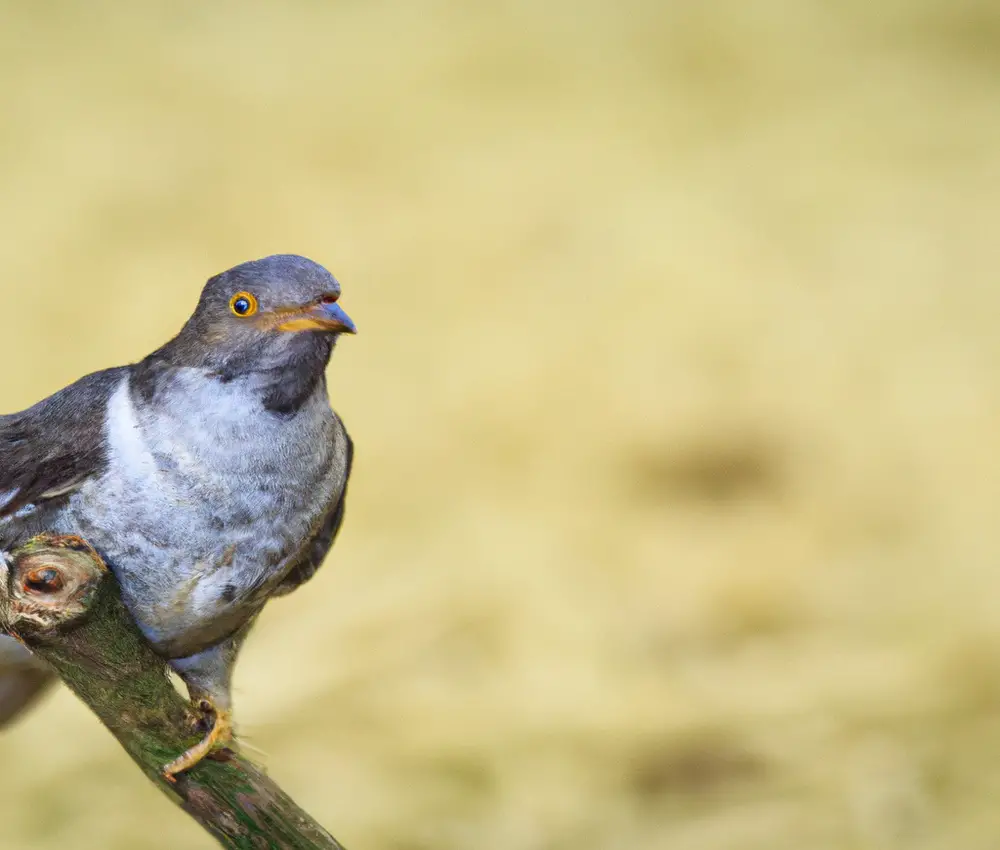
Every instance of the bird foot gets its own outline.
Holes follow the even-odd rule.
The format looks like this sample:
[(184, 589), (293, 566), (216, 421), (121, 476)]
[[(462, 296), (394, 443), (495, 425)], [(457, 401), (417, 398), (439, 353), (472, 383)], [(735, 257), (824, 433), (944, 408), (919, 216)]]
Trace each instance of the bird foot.
[(207, 757), (216, 749), (231, 743), (233, 739), (232, 711), (220, 709), (207, 699), (203, 699), (198, 702), (198, 713), (192, 713), (192, 725), (200, 731), (204, 731), (206, 725), (211, 724), (207, 732), (201, 740), (163, 768), (163, 775), (169, 782), (176, 782), (176, 775), (191, 769)]

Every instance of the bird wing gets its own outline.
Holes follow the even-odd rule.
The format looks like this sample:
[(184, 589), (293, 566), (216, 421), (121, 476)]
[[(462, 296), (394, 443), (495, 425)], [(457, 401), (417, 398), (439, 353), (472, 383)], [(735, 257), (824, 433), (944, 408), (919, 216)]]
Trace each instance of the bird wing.
[(0, 522), (41, 508), (73, 492), (89, 479), (100, 474), (106, 464), (104, 416), (108, 398), (122, 376), (123, 368), (93, 373), (27, 409), (17, 413), (0, 416)]
[(312, 578), (323, 563), (341, 527), (344, 516), (348, 482), (352, 467), (354, 450), (352, 440), (340, 422), (340, 430), (346, 441), (344, 461), (343, 483), (336, 497), (332, 499), (311, 537), (305, 543), (299, 555), (275, 592), (275, 595), (284, 595), (291, 592)]

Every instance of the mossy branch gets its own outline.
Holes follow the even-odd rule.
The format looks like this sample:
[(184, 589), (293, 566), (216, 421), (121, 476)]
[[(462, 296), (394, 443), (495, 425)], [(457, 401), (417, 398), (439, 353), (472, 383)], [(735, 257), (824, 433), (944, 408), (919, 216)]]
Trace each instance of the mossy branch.
[(164, 765), (199, 740), (187, 704), (170, 682), (166, 664), (144, 640), (121, 601), (117, 584), (98, 555), (80, 538), (43, 536), (9, 555), (0, 568), (0, 631), (14, 635), (53, 667), (64, 682), (92, 709), (150, 780), (154, 782), (225, 847), (342, 850), (342, 846), (251, 762), (228, 750), (204, 761), (170, 783), (161, 772)]

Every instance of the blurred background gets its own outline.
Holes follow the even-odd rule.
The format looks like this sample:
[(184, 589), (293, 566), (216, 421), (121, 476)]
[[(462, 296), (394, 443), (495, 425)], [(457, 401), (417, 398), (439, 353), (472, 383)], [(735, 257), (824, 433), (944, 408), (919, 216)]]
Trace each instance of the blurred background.
[[(237, 717), (246, 742), (285, 788), (351, 848), (374, 850), (840, 848), (995, 848), (1000, 840), (1000, 542), (995, 531), (1000, 490), (1000, 285), (1000, 8), (994, 0), (732, 0), (728, 2), (371, 0), (367, 2), (4, 3), (0, 3), (1, 409), (20, 409), (87, 372), (140, 358), (180, 329), (210, 274), (272, 252), (302, 252), (334, 270), (361, 334), (341, 342), (330, 370), (331, 395), (358, 445), (345, 528), (327, 567), (303, 591), (270, 606), (245, 650), (237, 675)], [(0, 738), (2, 846), (24, 850), (215, 846), (142, 777), (96, 720), (63, 690)]]

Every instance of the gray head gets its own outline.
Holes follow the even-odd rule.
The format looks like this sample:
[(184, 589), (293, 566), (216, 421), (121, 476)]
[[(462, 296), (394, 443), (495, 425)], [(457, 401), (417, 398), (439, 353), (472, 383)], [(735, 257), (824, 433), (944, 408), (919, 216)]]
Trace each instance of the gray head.
[(178, 336), (147, 359), (155, 363), (201, 368), (216, 372), (226, 381), (253, 372), (273, 377), (275, 386), (284, 382), (312, 384), (321, 377), (339, 334), (357, 332), (353, 322), (339, 306), (340, 284), (323, 266), (298, 255), (276, 255), (238, 265), (207, 280), (196, 309)]
[(356, 333), (354, 324), (338, 304), (341, 288), (337, 280), (321, 265), (298, 255), (275, 255), (236, 266), (209, 279), (193, 314), (178, 337), (168, 345), (178, 348), (172, 354), (190, 356), (193, 365), (243, 362), (251, 370), (256, 363), (272, 366), (285, 350), (292, 354), (304, 347), (295, 337), (301, 337), (328, 344), (340, 333)]

